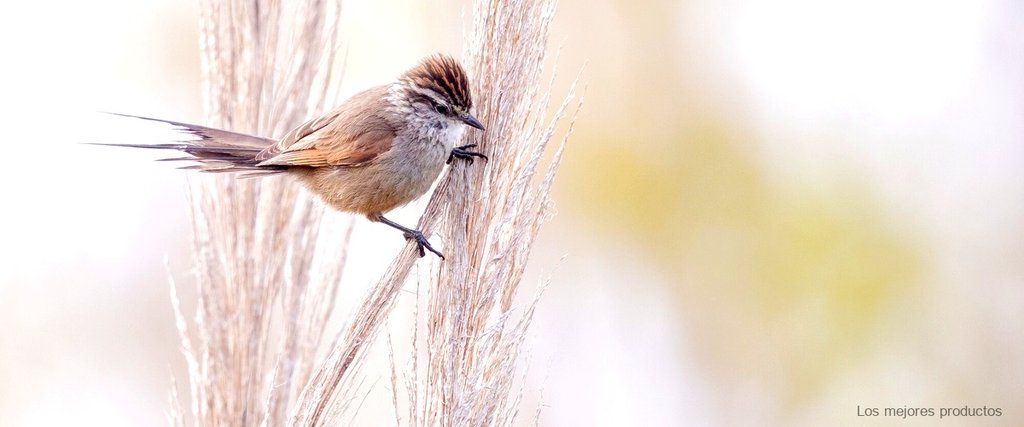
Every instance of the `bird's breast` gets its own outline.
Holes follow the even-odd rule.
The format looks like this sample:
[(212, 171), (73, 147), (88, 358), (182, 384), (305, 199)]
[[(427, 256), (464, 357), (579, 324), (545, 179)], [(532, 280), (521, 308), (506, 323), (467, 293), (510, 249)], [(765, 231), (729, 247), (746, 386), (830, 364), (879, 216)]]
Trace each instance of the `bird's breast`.
[(389, 151), (361, 166), (354, 167), (315, 168), (304, 173), (303, 179), (310, 190), (322, 198), (326, 203), (339, 210), (367, 214), (383, 213), (410, 202), (423, 195), (439, 175), (455, 141), (413, 139), (397, 136)]

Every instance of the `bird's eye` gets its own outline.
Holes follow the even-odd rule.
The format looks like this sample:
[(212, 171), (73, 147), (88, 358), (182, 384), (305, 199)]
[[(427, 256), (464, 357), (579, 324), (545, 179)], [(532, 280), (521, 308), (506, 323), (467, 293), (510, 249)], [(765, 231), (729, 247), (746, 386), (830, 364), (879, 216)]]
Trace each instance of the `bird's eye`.
[(450, 112), (449, 108), (447, 106), (440, 104), (436, 104), (435, 106), (435, 110), (440, 114), (444, 115), (448, 115)]

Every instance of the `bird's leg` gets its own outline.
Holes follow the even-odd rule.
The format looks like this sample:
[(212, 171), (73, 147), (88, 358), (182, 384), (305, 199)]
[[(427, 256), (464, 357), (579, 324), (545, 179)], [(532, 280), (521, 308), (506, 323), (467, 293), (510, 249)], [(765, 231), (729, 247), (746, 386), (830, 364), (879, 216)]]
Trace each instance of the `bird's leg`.
[(404, 237), (409, 240), (413, 240), (417, 243), (418, 247), (419, 256), (422, 257), (425, 255), (425, 249), (437, 255), (443, 260), (444, 256), (438, 251), (433, 248), (421, 231), (412, 229), (405, 227), (386, 218), (382, 214), (377, 214), (370, 219), (380, 222), (397, 229), (403, 232)]
[(453, 149), (446, 163), (449, 164), (456, 158), (466, 160), (472, 165), (475, 156), (481, 158), (486, 162), (489, 158), (484, 154), (466, 150), (476, 146), (476, 144), (470, 144), (468, 145), (460, 146)]

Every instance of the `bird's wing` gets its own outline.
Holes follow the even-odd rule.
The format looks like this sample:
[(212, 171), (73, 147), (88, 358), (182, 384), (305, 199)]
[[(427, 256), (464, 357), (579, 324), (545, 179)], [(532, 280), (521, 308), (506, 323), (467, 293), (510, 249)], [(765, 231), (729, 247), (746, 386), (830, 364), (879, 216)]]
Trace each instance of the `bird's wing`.
[(386, 94), (386, 87), (382, 86), (365, 91), (352, 97), (337, 109), (303, 124), (288, 133), (278, 143), (258, 155), (261, 166), (301, 166), (312, 167), (345, 166), (353, 167), (361, 165), (390, 150), (395, 136), (395, 130), (383, 117), (383, 104)]
[(297, 166), (316, 167), (339, 166), (355, 167), (365, 164), (390, 149), (394, 138), (394, 132), (390, 130), (380, 131), (371, 130), (357, 135), (341, 136), (339, 132), (325, 132), (312, 140), (308, 147), (302, 147), (297, 144), (259, 163), (259, 166)]

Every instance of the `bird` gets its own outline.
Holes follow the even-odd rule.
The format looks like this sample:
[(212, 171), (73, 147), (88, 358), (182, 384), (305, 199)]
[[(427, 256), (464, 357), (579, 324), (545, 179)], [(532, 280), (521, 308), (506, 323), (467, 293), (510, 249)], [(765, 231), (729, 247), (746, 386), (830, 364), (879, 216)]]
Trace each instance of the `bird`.
[(433, 247), (421, 231), (400, 225), (383, 215), (422, 196), (437, 178), (445, 165), (457, 160), (472, 164), (475, 157), (487, 161), (487, 155), (471, 150), (476, 144), (456, 146), (466, 126), (484, 131), (484, 125), (470, 113), (473, 106), (469, 78), (460, 63), (449, 55), (435, 54), (427, 57), (389, 83), (369, 88), (352, 96), (330, 111), (301, 124), (278, 139), (269, 138), (175, 121), (118, 113), (111, 114), (164, 123), (191, 135), (190, 139), (161, 144), (93, 144), (98, 145), (181, 151), (188, 156), (160, 160), (193, 161), (192, 165), (183, 168), (202, 171), (237, 173), (245, 177), (285, 175), (294, 177), (328, 206), (340, 211), (361, 214), (371, 221), (385, 224), (402, 232), (405, 238), (416, 243), (420, 258), (428, 250), (444, 260), (444, 255)]

